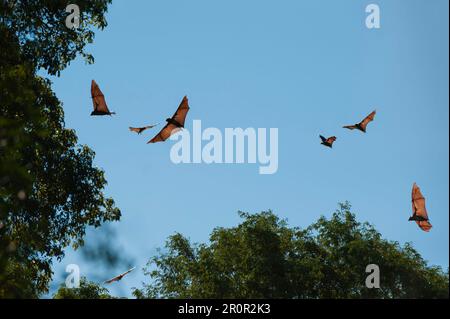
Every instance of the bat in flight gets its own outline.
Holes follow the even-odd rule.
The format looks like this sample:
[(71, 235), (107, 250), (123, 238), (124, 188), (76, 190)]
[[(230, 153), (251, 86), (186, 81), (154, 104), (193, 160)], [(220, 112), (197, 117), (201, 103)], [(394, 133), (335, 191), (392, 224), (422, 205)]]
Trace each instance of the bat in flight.
[(105, 97), (104, 96), (98, 85), (95, 81), (96, 80), (92, 80), (91, 87), (91, 94), (93, 102), (94, 111), (91, 114), (91, 116), (98, 116), (111, 115), (116, 113), (114, 112), (110, 112), (106, 103)]
[(104, 282), (106, 284), (108, 284), (119, 281), (125, 276), (131, 272), (136, 268), (134, 266), (133, 268), (113, 278)]
[(334, 136), (327, 138), (323, 137), (325, 136), (320, 135), (320, 139), (322, 140), (321, 144), (328, 147), (332, 148), (333, 147), (333, 143), (338, 139)]
[(342, 128), (346, 128), (352, 130), (357, 129), (365, 133), (366, 133), (366, 129), (368, 124), (375, 119), (376, 111), (374, 111), (371, 113), (359, 123), (352, 125), (345, 126)]
[(129, 130), (133, 132), (137, 132), (135, 133), (140, 134), (144, 131), (148, 129), (150, 129), (157, 126), (158, 125), (159, 125), (159, 123), (157, 124), (148, 126), (136, 128), (137, 127), (129, 127)]
[(415, 221), (417, 224), (423, 231), (428, 232), (431, 230), (432, 226), (430, 223), (425, 205), (425, 199), (422, 194), (419, 187), (414, 183), (412, 191), (412, 204), (413, 216), (409, 218), (409, 221)]
[(166, 119), (167, 124), (164, 127), (154, 138), (150, 140), (147, 144), (159, 142), (162, 142), (166, 140), (173, 134), (177, 132), (184, 127), (186, 117), (188, 112), (190, 108), (189, 107), (188, 98), (185, 96), (182, 101), (174, 115), (170, 118)]

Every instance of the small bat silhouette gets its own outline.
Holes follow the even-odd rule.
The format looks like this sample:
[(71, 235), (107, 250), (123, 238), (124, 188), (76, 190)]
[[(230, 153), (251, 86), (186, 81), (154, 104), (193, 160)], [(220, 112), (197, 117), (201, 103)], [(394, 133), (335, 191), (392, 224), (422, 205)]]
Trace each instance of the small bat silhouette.
[(425, 199), (422, 194), (419, 187), (414, 183), (412, 191), (412, 204), (413, 216), (409, 218), (409, 221), (416, 221), (417, 224), (423, 231), (428, 232), (431, 230), (432, 226), (429, 222), (427, 211), (425, 205)]
[(129, 127), (129, 130), (133, 132), (137, 132), (135, 133), (140, 134), (144, 131), (148, 129), (150, 129), (160, 124), (156, 124), (154, 125), (153, 125), (142, 127), (137, 128), (133, 127)]
[(346, 128), (352, 130), (357, 129), (365, 133), (366, 133), (366, 130), (367, 126), (370, 122), (374, 120), (376, 113), (376, 111), (374, 111), (368, 115), (364, 120), (357, 124), (353, 125), (344, 126), (343, 128)]
[(328, 147), (332, 148), (333, 147), (333, 143), (338, 139), (334, 136), (327, 138), (323, 137), (325, 136), (320, 135), (321, 140), (322, 140), (321, 144)]
[(189, 107), (188, 98), (185, 96), (182, 101), (174, 115), (170, 118), (166, 119), (167, 124), (164, 127), (154, 138), (150, 140), (147, 144), (151, 143), (162, 142), (166, 140), (173, 134), (177, 132), (184, 127), (186, 117), (188, 112), (190, 108)]
[(113, 282), (120, 281), (124, 276), (133, 271), (136, 267), (133, 267), (133, 268), (113, 278), (104, 282), (105, 284), (109, 284)]
[(93, 80), (92, 79), (91, 88), (91, 94), (93, 102), (94, 111), (91, 114), (91, 116), (98, 116), (111, 115), (116, 113), (114, 112), (110, 112), (106, 103), (105, 98), (97, 83)]

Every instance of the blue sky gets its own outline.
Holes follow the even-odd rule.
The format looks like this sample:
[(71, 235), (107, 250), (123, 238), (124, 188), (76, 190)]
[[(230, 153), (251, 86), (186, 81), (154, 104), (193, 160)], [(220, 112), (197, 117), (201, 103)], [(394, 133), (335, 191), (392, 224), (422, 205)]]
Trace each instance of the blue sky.
[[(371, 222), (386, 238), (404, 243), (411, 242), (430, 263), (448, 267), (449, 237), (449, 193), (448, 1), (403, 0), (389, 1), (246, 0), (192, 0), (125, 1), (115, 0), (107, 15), (109, 25), (87, 49), (95, 56), (95, 65), (86, 65), (80, 58), (71, 64), (52, 85), (64, 105), (67, 126), (76, 130), (80, 143), (89, 145), (96, 153), (96, 165), (104, 169), (109, 183), (105, 193), (115, 199), (123, 214), (122, 221), (115, 226), (118, 242), (140, 269), (169, 235), (180, 232), (197, 242), (205, 242), (214, 226), (235, 226), (239, 221), (236, 211), (258, 212), (270, 209), (294, 226), (306, 227), (322, 215), (330, 216), (340, 202), (349, 200), (359, 220)], [(184, 95), (188, 95), (191, 107), (186, 124), (187, 129), (192, 128), (192, 120), (201, 119), (203, 127), (279, 128), (279, 169), (275, 175), (259, 175), (257, 165), (243, 164), (172, 164), (168, 156), (173, 142), (150, 145), (145, 143), (159, 131), (155, 129), (140, 136), (128, 132), (128, 126), (152, 124), (172, 115)], [(433, 229), (425, 234), (407, 220), (411, 212), (411, 188), (416, 181), (425, 195)], [(97, 81), (105, 94), (110, 108), (118, 114), (111, 118), (91, 118), (90, 82), (93, 78)], [(371, 31), (365, 27), (365, 6), (376, 2), (381, 8), (381, 29)], [(80, 263), (82, 275), (90, 276), (94, 269), (83, 261), (78, 253), (69, 253), (61, 264), (55, 263), (58, 285), (63, 268), (70, 263)], [(138, 286), (145, 278), (139, 269), (121, 283), (111, 286), (111, 292), (127, 296), (130, 287)], [(378, 111), (375, 121), (369, 125), (367, 134), (341, 129), (342, 125), (356, 123), (374, 109)], [(319, 134), (339, 137), (332, 150), (320, 146)], [(115, 274), (107, 272), (104, 279)]]

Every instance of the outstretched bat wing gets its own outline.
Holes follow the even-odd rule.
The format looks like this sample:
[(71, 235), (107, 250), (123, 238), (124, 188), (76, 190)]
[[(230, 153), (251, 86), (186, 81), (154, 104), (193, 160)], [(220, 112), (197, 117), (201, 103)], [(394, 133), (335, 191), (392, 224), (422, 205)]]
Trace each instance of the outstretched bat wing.
[(146, 126), (145, 129), (150, 129), (155, 127), (159, 125), (159, 122), (158, 124), (150, 125), (151, 126)]
[(92, 79), (91, 88), (91, 94), (93, 101), (93, 105), (94, 111), (108, 113), (110, 112), (107, 106), (104, 95), (100, 89), (97, 83), (93, 80)]
[(134, 270), (136, 268), (134, 267), (130, 269), (124, 273), (119, 276), (123, 276), (122, 277), (128, 274)]
[(422, 194), (419, 187), (414, 183), (412, 191), (412, 205), (413, 213), (416, 215), (425, 219), (428, 219), (428, 216), (425, 204), (425, 199)]
[[(148, 142), (148, 144), (151, 143), (162, 142), (166, 140), (173, 134), (179, 131), (181, 128), (172, 123), (168, 123), (153, 139)], [(184, 127), (186, 117), (189, 110), (188, 98), (185, 96), (182, 101), (177, 110), (174, 114), (171, 119), (175, 121), (183, 127)]]
[(179, 123), (183, 128), (184, 126), (186, 117), (188, 112), (190, 108), (189, 107), (188, 98), (185, 96), (183, 99), (174, 115), (173, 114), (172, 119)]
[(104, 282), (105, 284), (109, 284), (119, 280), (119, 276), (115, 277), (111, 279)]
[(173, 134), (179, 131), (181, 128), (178, 127), (173, 124), (167, 124), (154, 138), (150, 140), (147, 144), (153, 143), (162, 142), (166, 140)]
[(374, 120), (376, 113), (376, 111), (374, 111), (371, 113), (359, 123), (360, 127), (364, 130), (365, 130), (367, 126), (370, 122)]
[(320, 135), (319, 135), (321, 140), (322, 140), (323, 143), (327, 142), (327, 140), (324, 136)]
[(331, 136), (333, 137), (330, 137), (327, 139), (326, 140), (327, 143), (332, 144), (336, 141), (337, 138), (335, 136)]
[(420, 228), (424, 231), (429, 232), (432, 227), (428, 219), (428, 214), (426, 209), (425, 200), (425, 199), (421, 192), (419, 187), (414, 183), (412, 191), (412, 205), (413, 215), (417, 216), (422, 218), (424, 220), (416, 220), (416, 222)]
[(429, 221), (416, 221), (416, 222), (421, 229), (426, 232), (429, 232), (431, 230), (432, 226)]
[(139, 128), (129, 127), (129, 130), (133, 132), (135, 132), (139, 134), (143, 131), (143, 128)]
[(136, 268), (134, 266), (133, 268), (113, 278), (109, 280), (105, 281), (105, 284), (109, 284), (113, 282), (121, 280), (124, 276), (131, 272)]
[(357, 128), (357, 126), (355, 125), (350, 125), (346, 126), (344, 126), (342, 127), (348, 129), (353, 130)]
[(138, 127), (129, 127), (129, 130), (133, 132), (135, 132), (139, 134), (140, 134), (144, 131), (148, 129), (150, 129), (157, 126), (159, 124), (154, 124), (156, 125), (152, 125), (143, 127), (136, 128)]

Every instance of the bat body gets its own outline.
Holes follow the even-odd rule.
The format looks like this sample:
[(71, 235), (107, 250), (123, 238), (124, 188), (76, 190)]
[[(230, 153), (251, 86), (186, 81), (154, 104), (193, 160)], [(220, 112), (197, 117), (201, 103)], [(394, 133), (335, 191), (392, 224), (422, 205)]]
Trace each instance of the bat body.
[(135, 133), (140, 134), (144, 131), (148, 129), (150, 129), (158, 125), (158, 124), (154, 125), (153, 125), (142, 127), (137, 128), (133, 127), (129, 127), (129, 130), (133, 132), (137, 132)]
[(133, 268), (111, 279), (104, 282), (106, 284), (110, 284), (110, 283), (119, 281), (125, 276), (131, 272), (136, 268), (134, 266)]
[(371, 113), (359, 123), (352, 125), (345, 126), (342, 128), (344, 128), (352, 130), (356, 129), (366, 133), (366, 129), (368, 124), (375, 119), (376, 111), (374, 111)]
[(176, 119), (172, 118), (167, 118), (166, 121), (169, 124), (176, 126), (178, 128), (184, 128), (184, 125), (180, 124)]
[(333, 143), (338, 139), (334, 136), (327, 138), (323, 137), (325, 136), (320, 135), (321, 140), (322, 140), (321, 144), (327, 147), (333, 148), (331, 147), (333, 147)]
[(423, 231), (428, 232), (431, 230), (432, 226), (429, 221), (429, 220), (425, 204), (425, 199), (422, 194), (419, 187), (414, 183), (412, 191), (412, 204), (413, 216), (409, 217), (409, 221), (415, 221), (417, 224)]
[(91, 94), (93, 102), (93, 107), (94, 109), (90, 116), (102, 116), (115, 114), (115, 112), (110, 112), (106, 103), (105, 97), (104, 96), (97, 83), (93, 80), (92, 79), (91, 88)]
[(186, 117), (188, 112), (190, 108), (189, 107), (188, 98), (185, 96), (182, 101), (174, 115), (170, 118), (165, 119), (167, 123), (164, 127), (155, 137), (148, 142), (148, 144), (151, 143), (162, 142), (166, 140), (173, 134), (177, 132), (184, 127)]

